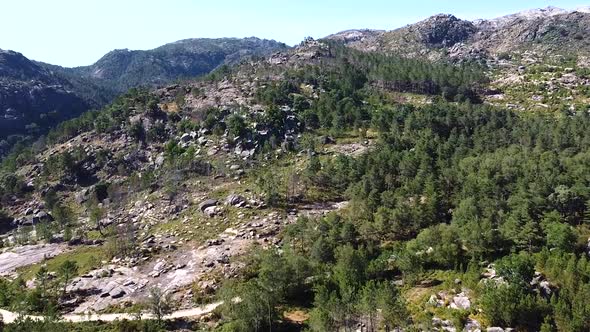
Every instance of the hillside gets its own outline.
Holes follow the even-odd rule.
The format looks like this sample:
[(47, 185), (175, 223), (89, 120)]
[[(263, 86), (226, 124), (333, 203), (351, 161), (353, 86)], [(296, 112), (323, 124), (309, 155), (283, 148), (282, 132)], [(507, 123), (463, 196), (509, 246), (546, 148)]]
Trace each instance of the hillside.
[(276, 51), (286, 49), (286, 45), (272, 40), (253, 38), (189, 39), (179, 41), (146, 51), (116, 50), (108, 53), (91, 66), (66, 69), (68, 71), (84, 77), (88, 77), (114, 85), (119, 92), (124, 92), (133, 87), (142, 86), (155, 86), (165, 84), (178, 79), (195, 77), (208, 73), (222, 64), (235, 64), (244, 59), (260, 56), (266, 56)]
[[(275, 54), (266, 59), (216, 71), (205, 80), (167, 86), (153, 91), (133, 90), (103, 110), (65, 123), (50, 134), (46, 145), (9, 157), (3, 164), (2, 200), (7, 263), (0, 272), (47, 288), (42, 295), (62, 312), (83, 313), (91, 309), (104, 313), (140, 307), (159, 289), (169, 294), (176, 309), (224, 300), (217, 314), (208, 314), (209, 326), (243, 324), (238, 330), (249, 330), (286, 310), (285, 317), (300, 316), (315, 331), (356, 324), (450, 328), (454, 326), (516, 327), (533, 331), (543, 323), (543, 311), (554, 289), (569, 289), (572, 293), (558, 301), (578, 301), (584, 294), (578, 287), (562, 284), (566, 275), (556, 268), (564, 255), (583, 253), (588, 232), (582, 225), (586, 208), (587, 139), (588, 118), (583, 111), (574, 117), (522, 117), (516, 112), (479, 104), (488, 81), (477, 67), (451, 65), (359, 52), (335, 43), (307, 40), (297, 48)], [(567, 317), (580, 314), (574, 308), (549, 315), (558, 324), (587, 324)], [(517, 299), (526, 321), (511, 310), (496, 305), (502, 295)], [(538, 163), (559, 163), (564, 169), (539, 177), (535, 170)], [(263, 300), (272, 307), (263, 307), (261, 322), (247, 308)], [(365, 308), (355, 304), (379, 298), (387, 293), (390, 300)], [(276, 327), (292, 328), (298, 324), (289, 320), (275, 321)], [(43, 313), (44, 304), (28, 308), (28, 313)], [(64, 278), (65, 264), (76, 267)], [(569, 131), (578, 133), (574, 140), (565, 140)], [(513, 249), (535, 255), (510, 254)], [(528, 212), (515, 202), (530, 204)], [(44, 282), (46, 273), (59, 276)], [(64, 293), (50, 291), (62, 284)], [(380, 321), (370, 321), (367, 315), (377, 315)], [(5, 293), (9, 302), (19, 298)], [(529, 185), (538, 190), (525, 194)], [(348, 310), (340, 317), (339, 307)], [(238, 296), (241, 302), (229, 305)]]
[(118, 95), (133, 87), (162, 85), (176, 80), (204, 75), (221, 65), (237, 63), (243, 59), (267, 55), (277, 50), (285, 49), (285, 45), (278, 42), (254, 38), (236, 39), (195, 39), (179, 41), (148, 51), (117, 50), (109, 53), (91, 66), (74, 68), (67, 68), (31, 61), (19, 53), (7, 51), (0, 52), (0, 109), (2, 113), (0, 119), (1, 135), (0, 157), (7, 152), (14, 143), (26, 138), (34, 139), (62, 121), (73, 118), (90, 109), (104, 106)]
[(75, 93), (71, 82), (44, 67), (32, 62), (19, 53), (8, 51), (0, 51), (0, 127), (2, 131), (1, 138), (26, 132), (36, 134), (43, 130), (45, 126), (54, 126), (62, 121), (79, 115), (84, 111), (93, 106), (99, 106), (97, 102), (93, 104), (83, 99), (81, 95)]
[[(86, 112), (51, 129), (44, 139), (15, 149), (0, 165), (0, 307), (9, 331), (272, 331), (464, 331), (585, 332), (590, 330), (590, 160), (590, 60), (583, 53), (585, 40), (559, 35), (506, 51), (492, 36), (479, 37), (483, 24), (503, 35), (537, 22), (556, 22), (586, 14), (551, 8), (520, 13), (490, 22), (467, 22), (450, 15), (439, 15), (396, 31), (349, 30), (318, 41), (308, 37), (298, 45), (241, 61), (227, 56), (228, 66), (218, 66), (205, 76), (163, 84), (169, 72), (198, 67), (197, 62), (180, 60), (194, 40), (165, 45), (161, 51), (115, 51), (91, 67), (63, 70), (61, 75), (73, 75), (77, 69), (94, 82), (125, 84), (139, 77), (159, 86), (129, 89), (98, 111)], [(5, 75), (13, 80), (31, 77), (54, 84), (52, 70), (11, 54), (23, 64), (19, 71), (5, 69)], [(491, 45), (477, 57), (448, 58), (442, 52), (479, 42)], [(409, 51), (403, 54), (385, 50), (389, 39)], [(165, 63), (145, 76), (141, 64)], [(569, 45), (549, 53), (541, 50), (568, 41)], [(197, 53), (214, 54), (195, 45)]]

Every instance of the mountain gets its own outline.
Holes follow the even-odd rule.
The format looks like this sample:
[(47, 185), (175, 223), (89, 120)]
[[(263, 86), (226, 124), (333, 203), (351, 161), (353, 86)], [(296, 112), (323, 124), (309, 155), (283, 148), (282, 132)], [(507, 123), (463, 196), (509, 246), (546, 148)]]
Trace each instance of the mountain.
[[(228, 55), (207, 79), (185, 79), (150, 89), (130, 89), (103, 108), (63, 122), (38, 141), (15, 150), (0, 163), (0, 302), (6, 330), (17, 331), (201, 330), (206, 331), (341, 331), (359, 328), (369, 331), (590, 331), (590, 242), (590, 59), (583, 56), (585, 39), (517, 32), (583, 17), (584, 12), (563, 12), (553, 8), (526, 12), (493, 21), (468, 21), (442, 14), (394, 31), (348, 30), (318, 41), (308, 37), (299, 45), (246, 61)], [(63, 86), (78, 79), (115, 93), (135, 79), (158, 85), (179, 68), (195, 68), (169, 44), (160, 52), (115, 51), (91, 67), (65, 69), (33, 62), (8, 51), (2, 74), (15, 83), (31, 78), (48, 86)], [(192, 41), (182, 41), (178, 47), (187, 53)], [(478, 58), (486, 61), (448, 61), (449, 56), (459, 59)], [(50, 313), (53, 319), (26, 318)], [(460, 53), (479, 44), (478, 52)], [(538, 51), (563, 45), (550, 53)], [(501, 41), (500, 36), (523, 39)], [(93, 90), (73, 90), (76, 95)], [(164, 323), (151, 320), (163, 316)]]
[(116, 50), (107, 54), (91, 66), (72, 68), (65, 70), (84, 77), (88, 77), (114, 85), (118, 91), (123, 92), (132, 87), (143, 85), (151, 86), (165, 84), (180, 78), (188, 78), (206, 74), (222, 64), (235, 64), (245, 58), (268, 55), (274, 51), (286, 49), (286, 45), (272, 40), (253, 38), (242, 39), (234, 38), (208, 39), (187, 39), (164, 45), (155, 49), (146, 51)]
[[(496, 75), (511, 79), (520, 72), (518, 60), (505, 60), (510, 72), (468, 63), (437, 62), (356, 50), (336, 41), (306, 39), (301, 45), (254, 61), (244, 61), (204, 80), (186, 80), (151, 90), (134, 88), (101, 110), (69, 121), (48, 133), (46, 144), (36, 144), (10, 156), (0, 165), (0, 264), (2, 308), (21, 306), (26, 313), (39, 315), (50, 309), (74, 320), (89, 319), (88, 311), (114, 314), (144, 307), (162, 293), (173, 304), (175, 321), (160, 325), (172, 330), (247, 331), (263, 330), (288, 331), (339, 331), (366, 324), (367, 329), (439, 330), (494, 331), (589, 331), (587, 218), (590, 213), (590, 120), (585, 103), (564, 114), (562, 99), (555, 113), (540, 113), (487, 104), (483, 98)], [(471, 38), (475, 24), (440, 15), (429, 22), (444, 25), (445, 34), (430, 33), (427, 24), (413, 29), (414, 36), (435, 48)], [(535, 71), (534, 80), (543, 79), (547, 97), (568, 98), (560, 83), (572, 88), (578, 72), (562, 69), (565, 63), (551, 66), (551, 77)], [(59, 319), (47, 331), (75, 331)], [(208, 313), (196, 323), (186, 318), (191, 312)], [(362, 41), (364, 33), (348, 32), (346, 38)], [(107, 331), (113, 326), (106, 322), (94, 330)]]
[(115, 50), (107, 54), (94, 64), (86, 67), (66, 68), (29, 60), (20, 53), (9, 51), (0, 51), (0, 142), (0, 155), (21, 138), (16, 137), (2, 141), (11, 135), (35, 137), (64, 120), (72, 118), (91, 108), (98, 108), (113, 100), (115, 96), (137, 86), (155, 86), (168, 83), (177, 79), (194, 77), (208, 73), (223, 64), (235, 64), (243, 59), (267, 55), (275, 51), (285, 49), (287, 45), (274, 41), (255, 38), (224, 38), (220, 39), (193, 39), (183, 40), (148, 51)]
[(2, 132), (1, 137), (22, 133), (24, 129), (31, 133), (36, 133), (41, 130), (41, 126), (51, 126), (65, 119), (74, 117), (93, 106), (98, 106), (98, 103), (90, 103), (79, 94), (74, 92), (75, 88), (70, 81), (47, 68), (31, 61), (18, 52), (0, 51), (0, 128)]
[(400, 54), (411, 57), (426, 57), (434, 60), (447, 57), (456, 58), (474, 58), (479, 59), (506, 52), (529, 51), (590, 54), (590, 8), (584, 7), (569, 11), (553, 7), (530, 10), (490, 20), (467, 21), (448, 14), (440, 14), (401, 28), (389, 31), (363, 30), (344, 31), (325, 38), (335, 40), (342, 40), (350, 46), (367, 51), (375, 51)]

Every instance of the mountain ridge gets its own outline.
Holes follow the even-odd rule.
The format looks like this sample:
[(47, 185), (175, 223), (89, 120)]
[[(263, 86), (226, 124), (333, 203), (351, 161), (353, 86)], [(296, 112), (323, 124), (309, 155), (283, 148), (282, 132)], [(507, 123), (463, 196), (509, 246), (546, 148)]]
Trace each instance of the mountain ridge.
[(16, 137), (6, 140), (11, 135), (36, 137), (64, 120), (75, 117), (87, 110), (104, 106), (118, 95), (133, 87), (144, 86), (153, 87), (169, 83), (175, 80), (203, 75), (224, 64), (234, 64), (246, 58), (268, 55), (274, 51), (288, 48), (285, 43), (252, 37), (248, 38), (187, 39), (163, 45), (151, 50), (114, 50), (106, 54), (93, 65), (69, 68), (30, 60), (20, 53), (13, 51), (0, 51), (0, 128), (4, 129), (0, 137), (0, 155), (7, 152), (20, 138)]
[(463, 20), (451, 14), (437, 14), (415, 23), (388, 31), (363, 29), (343, 31), (324, 37), (328, 39), (343, 41), (348, 45), (361, 50), (394, 53), (410, 57), (424, 57), (433, 60), (448, 58), (477, 58), (493, 56), (505, 52), (515, 52), (525, 49), (531, 50), (568, 52), (585, 54), (590, 52), (588, 36), (590, 32), (587, 27), (590, 20), (590, 7), (582, 7), (571, 10), (567, 10), (554, 7), (538, 8), (490, 19)]

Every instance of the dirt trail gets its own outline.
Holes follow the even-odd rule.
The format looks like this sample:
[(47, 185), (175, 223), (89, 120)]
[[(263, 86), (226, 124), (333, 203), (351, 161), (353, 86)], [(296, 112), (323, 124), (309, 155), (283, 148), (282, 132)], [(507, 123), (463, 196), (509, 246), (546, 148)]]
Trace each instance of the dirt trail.
[[(152, 319), (154, 318), (152, 314), (145, 313), (140, 316), (127, 313), (115, 313), (111, 314), (100, 314), (82, 315), (70, 314), (62, 316), (62, 321), (73, 322), (102, 321), (129, 320), (135, 320), (139, 318), (144, 319)], [(175, 311), (164, 317), (165, 320), (201, 316), (210, 313), (224, 302), (216, 302), (204, 306)], [(19, 314), (6, 310), (0, 309), (0, 315), (2, 315), (3, 321), (5, 323), (13, 323), (19, 316)], [(43, 320), (43, 316), (26, 315), (25, 318), (30, 318), (34, 320)]]

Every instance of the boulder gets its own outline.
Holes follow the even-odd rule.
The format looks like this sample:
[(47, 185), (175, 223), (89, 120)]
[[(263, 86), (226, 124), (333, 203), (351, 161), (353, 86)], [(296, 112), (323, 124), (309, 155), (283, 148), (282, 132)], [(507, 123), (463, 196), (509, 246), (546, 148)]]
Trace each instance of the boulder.
[(101, 293), (100, 297), (106, 297), (110, 296), (110, 294), (114, 289), (119, 287), (116, 283), (111, 281), (112, 282), (107, 283), (104, 287), (101, 288)]
[(437, 307), (441, 307), (444, 305), (444, 301), (440, 299), (434, 294), (432, 294), (427, 303), (433, 306)]
[(161, 262), (156, 263), (154, 267), (153, 266), (153, 271), (156, 271), (161, 273), (165, 268), (166, 264), (164, 261), (159, 261)]
[(234, 206), (240, 205), (241, 203), (245, 202), (245, 200), (242, 196), (234, 194), (232, 194), (227, 197), (225, 202), (229, 205)]
[(469, 332), (481, 332), (481, 324), (476, 320), (469, 318), (468, 318), (465, 324), (464, 331)]
[(188, 143), (192, 138), (190, 134), (189, 133), (185, 133), (180, 137), (180, 141), (183, 143)]
[(36, 220), (34, 221), (51, 221), (54, 219), (49, 214), (44, 211), (41, 211), (37, 213), (36, 214), (34, 217)]
[(80, 237), (73, 237), (68, 241), (68, 245), (71, 246), (77, 246), (83, 244), (82, 238)]
[(216, 259), (218, 263), (223, 264), (228, 264), (229, 262), (229, 257), (225, 254), (221, 256)]
[(81, 204), (87, 201), (90, 197), (90, 189), (86, 188), (75, 194), (75, 199), (77, 203)]
[(124, 296), (126, 293), (122, 288), (118, 287), (115, 288), (109, 292), (109, 296), (114, 299), (120, 298)]
[(202, 146), (206, 144), (208, 142), (207, 138), (201, 136), (201, 138), (200, 136), (197, 140), (198, 144)]
[(112, 225), (114, 221), (111, 218), (107, 217), (100, 220), (99, 221), (100, 226), (105, 227)]
[(213, 294), (217, 288), (217, 285), (212, 281), (204, 281), (199, 283), (199, 286), (201, 290), (204, 294)]
[(208, 199), (204, 201), (199, 205), (199, 208), (201, 212), (205, 212), (206, 209), (211, 207), (215, 207), (218, 203), (218, 201), (214, 199)]
[(207, 151), (207, 155), (209, 156), (213, 156), (217, 154), (219, 152), (219, 148), (217, 147), (213, 147)]
[(219, 211), (217, 207), (215, 206), (211, 206), (204, 209), (203, 213), (209, 217), (214, 217)]
[(320, 144), (326, 145), (328, 144), (332, 144), (334, 143), (334, 139), (329, 136), (323, 136), (321, 137), (320, 138)]
[(160, 167), (164, 164), (165, 158), (163, 154), (161, 154), (156, 158), (155, 162), (155, 166)]
[(552, 285), (546, 280), (544, 280), (539, 283), (539, 287), (543, 293), (545, 295), (549, 297), (553, 292)]
[(451, 308), (456, 309), (468, 310), (471, 306), (471, 303), (468, 297), (463, 294), (457, 294), (459, 295), (453, 297), (453, 301), (450, 305)]

